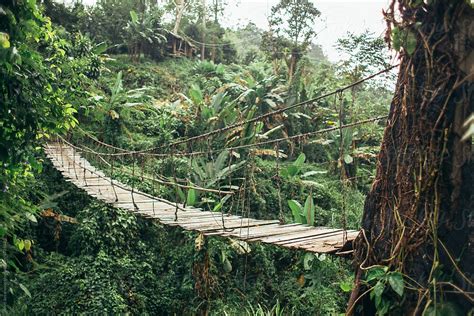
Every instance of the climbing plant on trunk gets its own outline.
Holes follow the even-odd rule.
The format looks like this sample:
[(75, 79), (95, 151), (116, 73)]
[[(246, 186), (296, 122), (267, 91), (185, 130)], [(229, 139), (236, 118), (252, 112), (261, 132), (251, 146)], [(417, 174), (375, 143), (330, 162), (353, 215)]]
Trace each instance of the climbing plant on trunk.
[(425, 1), (393, 0), (385, 16), (388, 23), (387, 37), (393, 48), (400, 51), (401, 60), (399, 76), (378, 160), (376, 178), (366, 200), (362, 224), (362, 232), (357, 239), (355, 259), (357, 270), (355, 285), (347, 312), (370, 315), (376, 311), (380, 314), (392, 313), (411, 314), (453, 314), (455, 310), (463, 314), (471, 308), (474, 301), (472, 294), (473, 248), (470, 244), (474, 239), (472, 213), (474, 200), (472, 192), (474, 185), (471, 139), (460, 141), (464, 133), (463, 124), (473, 110), (473, 79), (472, 65), (474, 61), (472, 46), (474, 30), (474, 10), (471, 3), (464, 0), (442, 1)]

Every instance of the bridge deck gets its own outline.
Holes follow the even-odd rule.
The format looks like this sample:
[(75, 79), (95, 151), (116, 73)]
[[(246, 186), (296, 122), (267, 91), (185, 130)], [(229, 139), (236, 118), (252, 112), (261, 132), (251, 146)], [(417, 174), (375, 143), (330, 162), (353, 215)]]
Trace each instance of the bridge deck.
[(202, 211), (201, 209), (186, 207), (178, 203), (177, 219), (175, 218), (176, 204), (130, 188), (126, 185), (111, 179), (93, 166), (76, 151), (71, 147), (62, 143), (50, 143), (45, 146), (45, 152), (57, 170), (61, 172), (66, 179), (96, 198), (111, 204), (116, 207), (126, 209), (147, 218), (157, 220), (165, 225), (178, 226), (186, 230), (191, 230), (203, 233), (204, 235), (230, 237), (250, 242), (260, 242), (272, 244), (287, 248), (298, 249), (316, 253), (338, 253), (339, 250), (344, 249), (344, 254), (350, 253), (351, 245), (358, 233), (358, 231), (337, 229), (324, 227), (315, 227), (299, 224), (281, 224), (276, 220), (259, 220), (216, 212)]

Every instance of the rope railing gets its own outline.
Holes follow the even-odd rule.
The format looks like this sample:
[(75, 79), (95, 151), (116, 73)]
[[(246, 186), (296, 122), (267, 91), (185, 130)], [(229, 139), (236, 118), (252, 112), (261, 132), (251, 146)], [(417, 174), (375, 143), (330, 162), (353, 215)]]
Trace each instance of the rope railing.
[[(152, 178), (148, 176), (142, 175), (138, 177), (141, 178), (164, 185), (182, 188), (183, 189), (192, 189), (203, 192), (214, 193), (221, 195), (230, 195), (235, 194), (235, 191), (218, 190), (206, 188), (201, 187), (192, 185), (183, 185), (176, 182), (171, 182), (156, 178)], [(80, 147), (75, 145), (63, 138), (63, 137), (59, 136), (59, 139), (66, 144), (79, 152), (83, 152), (91, 154), (96, 156), (105, 164), (109, 167), (113, 166), (108, 161), (103, 158), (104, 154), (103, 153), (99, 153), (89, 148), (85, 147)], [(135, 177), (134, 173), (121, 169), (120, 168), (120, 172)]]
[[(92, 169), (87, 168), (84, 164), (76, 163), (75, 159), (73, 161), (73, 167), (74, 169), (76, 164), (83, 170), (84, 174), (83, 178), (86, 184), (86, 188), (88, 185), (85, 180), (86, 178), (85, 173), (88, 172), (93, 175), (94, 175), (103, 180), (112, 181), (114, 186), (125, 190), (133, 193), (131, 188), (110, 179), (110, 180), (102, 174)], [(158, 201), (169, 205), (175, 207), (175, 203), (170, 202), (165, 199), (160, 198), (155, 196), (153, 196), (147, 193), (142, 192), (139, 194), (147, 197), (156, 199)], [(61, 137), (58, 138), (62, 140), (58, 142), (62, 148), (61, 141), (66, 142), (65, 143), (70, 146), (71, 144)], [(179, 206), (178, 208), (182, 211), (188, 211), (192, 209)], [(61, 164), (64, 165), (64, 157), (62, 153), (61, 156)], [(64, 151), (61, 148), (61, 153)]]
[[(183, 152), (177, 152), (173, 153), (173, 157), (188, 157), (199, 156), (218, 153), (224, 151), (234, 151), (247, 148), (256, 147), (292, 140), (309, 138), (316, 135), (353, 127), (385, 119), (389, 116), (388, 115), (384, 115), (343, 125), (323, 129), (311, 132), (303, 133), (295, 135), (259, 142), (253, 143), (231, 147), (227, 147), (205, 151)], [(89, 148), (80, 147), (72, 144), (61, 137), (67, 143), (77, 149), (88, 153), (105, 157), (106, 156), (119, 156), (142, 155), (157, 157), (169, 157), (172, 155), (167, 154), (143, 152), (139, 154), (135, 152), (111, 153), (101, 153)]]

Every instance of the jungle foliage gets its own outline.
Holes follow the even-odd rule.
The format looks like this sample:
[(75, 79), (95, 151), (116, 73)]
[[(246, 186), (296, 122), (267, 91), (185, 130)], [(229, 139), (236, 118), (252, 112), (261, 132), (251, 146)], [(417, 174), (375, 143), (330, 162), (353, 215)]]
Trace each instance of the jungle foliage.
[[(45, 2), (46, 18), (39, 7), (30, 1), (22, 6), (2, 6), (2, 75), (10, 79), (1, 81), (5, 107), (2, 115), (2, 175), (2, 232), (7, 248), (5, 277), (7, 313), (41, 313), (47, 310), (56, 313), (149, 313), (160, 314), (187, 313), (240, 314), (243, 308), (249, 313), (327, 314), (341, 311), (352, 283), (348, 263), (327, 257), (288, 251), (261, 245), (245, 246), (246, 252), (232, 240), (219, 240), (166, 228), (92, 200), (63, 181), (41, 154), (41, 143), (74, 127), (67, 135), (71, 140), (95, 145), (87, 135), (122, 148), (140, 149), (164, 145), (178, 138), (194, 136), (316, 96), (349, 81), (334, 65), (322, 60), (318, 67), (303, 57), (289, 86), (286, 82), (288, 71), (276, 71), (262, 53), (249, 58), (250, 52), (206, 55), (209, 61), (164, 58), (162, 8), (155, 7), (134, 11), (125, 10), (127, 1), (101, 2), (93, 8)], [(334, 134), (308, 144), (282, 143), (278, 164), (273, 150), (222, 154), (214, 157), (151, 159), (143, 163), (145, 174), (172, 181), (173, 175), (190, 180), (193, 184), (209, 188), (228, 185), (229, 178), (235, 187), (249, 180), (246, 193), (252, 196), (249, 216), (339, 227), (343, 216), (352, 228), (357, 228), (364, 198), (373, 170), (371, 163), (383, 126), (375, 125), (352, 129), (344, 142), (353, 150), (343, 164), (356, 165), (354, 176), (366, 180), (353, 182), (347, 199), (342, 193), (339, 178), (338, 136)], [(323, 101), (315, 107), (304, 108), (245, 127), (236, 133), (225, 133), (212, 140), (212, 147), (246, 144), (335, 125), (338, 111), (335, 102)], [(145, 191), (207, 209), (231, 211), (236, 201), (209, 194), (174, 189), (167, 186), (159, 186), (131, 175), (131, 160), (120, 159), (112, 176)], [(390, 92), (381, 85), (369, 84), (357, 92), (357, 99), (346, 95), (342, 103), (352, 109), (362, 108), (350, 120), (362, 119), (385, 111)], [(230, 32), (215, 24), (222, 36), (252, 32), (253, 27)], [(195, 25), (189, 15), (181, 25), (189, 33)], [(258, 36), (250, 39), (257, 50), (263, 40)], [(206, 150), (210, 144), (196, 144), (194, 150)], [(247, 63), (230, 63), (237, 58), (251, 61)], [(90, 22), (98, 20), (96, 27), (90, 29)], [(16, 24), (16, 20), (25, 21), (25, 27)], [(107, 23), (115, 17), (120, 23)], [(243, 167), (250, 164), (252, 172)], [(347, 204), (344, 214), (339, 210)]]
[[(329, 62), (313, 39), (310, 19), (300, 14), (307, 9), (315, 19), (321, 14), (311, 1), (281, 1), (274, 9), (273, 32), (266, 33), (251, 24), (234, 30), (224, 28), (219, 22), (228, 2), (215, 0), (204, 7), (198, 1), (170, 1), (162, 6), (153, 1), (120, 0), (102, 1), (89, 8), (77, 3), (67, 6), (47, 0), (41, 3), (18, 0), (0, 4), (0, 128), (0, 217), (4, 249), (2, 288), (6, 314), (83, 313), (133, 314), (322, 315), (342, 313), (352, 288), (353, 272), (347, 261), (326, 256), (286, 250), (262, 244), (241, 244), (235, 240), (213, 238), (160, 225), (94, 200), (62, 179), (42, 153), (41, 144), (58, 135), (98, 151), (111, 153), (113, 149), (100, 146), (96, 140), (132, 151), (167, 146), (170, 142), (199, 135), (334, 91), (387, 66), (388, 54), (382, 40), (368, 31), (361, 34), (347, 34), (337, 45), (348, 57), (337, 64)], [(199, 141), (183, 146), (182, 150), (209, 152), (197, 157), (152, 157), (139, 161), (140, 174), (134, 157), (116, 157), (114, 169), (92, 155), (83, 155), (110, 176), (143, 191), (205, 209), (319, 226), (359, 228), (365, 197), (375, 176), (375, 161), (385, 126), (379, 121), (318, 135), (308, 140), (282, 140), (278, 146), (212, 153), (212, 149), (247, 145), (369, 119), (388, 113), (394, 78), (389, 76), (363, 83), (341, 94), (213, 136), (208, 142)], [(374, 301), (402, 298), (405, 290), (399, 273), (381, 268), (369, 272)], [(169, 58), (167, 51), (167, 32), (175, 27), (182, 38), (215, 43), (201, 58)], [(198, 187), (232, 189), (243, 187), (249, 202), (245, 209), (239, 209), (237, 198), (155, 183), (151, 179), (174, 183), (178, 179)]]

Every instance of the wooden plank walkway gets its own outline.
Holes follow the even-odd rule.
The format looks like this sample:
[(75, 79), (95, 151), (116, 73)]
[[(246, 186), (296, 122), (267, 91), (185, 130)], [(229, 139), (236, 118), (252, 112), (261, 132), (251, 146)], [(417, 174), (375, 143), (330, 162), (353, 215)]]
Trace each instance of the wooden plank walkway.
[[(66, 179), (96, 198), (111, 204), (116, 207), (126, 209), (147, 218), (157, 220), (165, 225), (178, 226), (186, 230), (196, 231), (211, 236), (219, 236), (233, 238), (249, 242), (261, 242), (293, 249), (301, 249), (309, 252), (347, 255), (351, 253), (352, 243), (359, 231), (337, 229), (324, 227), (315, 227), (299, 224), (281, 224), (276, 220), (259, 220), (214, 212), (204, 211), (200, 209), (187, 207), (178, 203), (177, 220), (175, 216), (176, 204), (172, 202), (135, 190), (117, 181), (111, 179), (94, 167), (75, 150), (64, 143), (55, 142), (45, 145), (45, 153), (52, 162), (56, 169), (60, 171)], [(345, 252), (340, 252), (341, 248)]]

